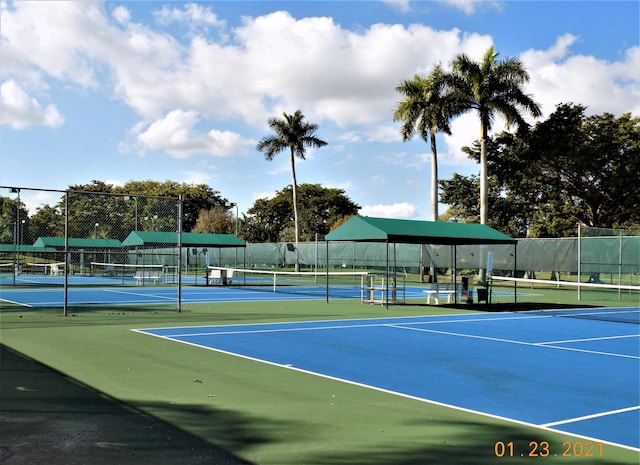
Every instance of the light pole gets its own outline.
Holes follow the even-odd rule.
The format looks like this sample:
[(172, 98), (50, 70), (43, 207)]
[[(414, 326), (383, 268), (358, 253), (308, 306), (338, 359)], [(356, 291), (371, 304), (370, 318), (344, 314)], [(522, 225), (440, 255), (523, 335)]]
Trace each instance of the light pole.
[[(234, 206), (235, 206), (236, 210), (235, 227), (235, 235), (237, 238), (238, 234), (238, 216), (239, 216), (237, 203), (225, 202), (225, 206), (228, 208)], [(237, 268), (238, 258), (238, 250), (236, 246), (235, 251), (235, 265)]]
[(97, 231), (100, 224), (97, 221), (94, 225), (94, 238), (97, 239), (98, 237), (98, 235)]
[(15, 226), (16, 224), (15, 236), (14, 240), (18, 245), (19, 247), (20, 243), (19, 239), (20, 237), (20, 193), (21, 189), (19, 188), (11, 188), (11, 192), (17, 194), (16, 215), (16, 219)]
[(227, 208), (234, 207), (236, 208), (235, 225), (235, 232), (236, 238), (238, 235), (238, 215), (239, 217), (238, 207), (237, 203), (225, 202), (225, 205)]
[(138, 200), (136, 196), (125, 196), (124, 199), (126, 201), (130, 201), (128, 200), (133, 199), (135, 203), (135, 222), (134, 231), (138, 231)]

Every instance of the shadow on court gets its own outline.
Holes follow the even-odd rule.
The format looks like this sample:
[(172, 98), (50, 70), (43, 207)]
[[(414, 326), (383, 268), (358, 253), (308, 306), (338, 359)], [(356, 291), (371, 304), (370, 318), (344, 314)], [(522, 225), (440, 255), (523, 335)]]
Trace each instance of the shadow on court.
[[(353, 450), (338, 457), (320, 456), (311, 458), (309, 463), (317, 465), (422, 465), (483, 465), (504, 463), (511, 465), (522, 465), (540, 462), (551, 463), (571, 463), (578, 464), (591, 463), (595, 465), (600, 462), (598, 457), (561, 457), (564, 450), (563, 440), (553, 439), (541, 432), (532, 432), (516, 425), (490, 425), (478, 422), (429, 420), (422, 425), (439, 432), (431, 437), (425, 437), (423, 446), (403, 447), (401, 443), (394, 447), (387, 444), (378, 448), (374, 446), (365, 450)], [(616, 461), (610, 459), (605, 462), (609, 465), (629, 465), (628, 461)], [(571, 442), (581, 440), (569, 438)], [(549, 451), (547, 455), (546, 446)]]
[[(221, 447), (214, 445), (134, 408), (121, 403), (0, 344), (0, 461), (16, 465), (49, 464), (136, 465), (143, 464), (250, 464)], [(237, 450), (249, 445), (269, 441), (267, 437), (250, 430), (247, 420), (232, 412), (219, 410), (208, 416), (209, 425), (219, 425), (212, 430), (221, 435), (217, 439)]]

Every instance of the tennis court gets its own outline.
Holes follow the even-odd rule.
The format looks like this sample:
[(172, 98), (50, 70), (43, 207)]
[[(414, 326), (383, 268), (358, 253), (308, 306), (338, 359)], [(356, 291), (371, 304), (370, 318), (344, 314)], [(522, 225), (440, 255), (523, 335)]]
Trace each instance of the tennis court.
[[(269, 364), (427, 402), (508, 420), (545, 429), (575, 434), (583, 447), (595, 447), (592, 453), (597, 454), (597, 443), (604, 443), (640, 450), (640, 378), (640, 335), (637, 325), (583, 318), (565, 318), (541, 312), (536, 314), (512, 313), (393, 318), (263, 324), (182, 327), (135, 330), (140, 333), (254, 360)], [(550, 444), (550, 456), (565, 453), (561, 444)], [(640, 313), (640, 307), (623, 311)]]
[[(205, 286), (201, 279), (198, 286), (183, 286), (181, 293), (182, 303), (296, 300), (321, 300), (326, 298), (326, 288), (320, 285), (292, 285), (279, 287), (279, 292), (273, 292), (270, 286), (248, 286), (239, 288), (223, 286)], [(175, 286), (165, 286), (146, 283), (144, 286), (109, 286), (106, 278), (94, 278), (93, 285), (68, 288), (68, 301), (71, 306), (96, 305), (112, 306), (125, 305), (149, 305), (175, 302), (177, 290)], [(59, 306), (63, 299), (64, 290), (60, 284), (55, 287), (47, 288), (5, 288), (0, 291), (0, 301), (30, 308)], [(340, 298), (359, 299), (362, 291), (360, 285), (349, 285), (345, 286), (332, 286), (329, 291), (331, 298)], [(406, 298), (419, 298), (424, 296), (420, 287), (406, 287)], [(63, 279), (61, 278), (49, 278), (50, 281)]]

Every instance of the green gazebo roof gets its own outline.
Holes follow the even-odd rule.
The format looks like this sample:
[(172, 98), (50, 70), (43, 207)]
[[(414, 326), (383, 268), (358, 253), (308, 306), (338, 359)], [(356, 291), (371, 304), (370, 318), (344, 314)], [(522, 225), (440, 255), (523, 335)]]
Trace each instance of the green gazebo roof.
[(485, 225), (478, 224), (443, 222), (380, 218), (361, 216), (357, 216), (350, 219), (327, 235), (325, 240), (332, 241), (377, 242), (422, 244), (439, 244), (452, 245), (475, 244), (513, 244), (517, 241), (511, 237)]
[[(81, 249), (117, 249), (122, 247), (121, 242), (115, 239), (102, 239), (80, 238), (68, 238), (68, 244), (70, 248)], [(65, 237), (39, 237), (33, 244), (34, 247), (52, 247), (58, 249), (63, 249), (65, 246)]]
[[(182, 245), (186, 247), (245, 247), (246, 243), (232, 234), (216, 234), (194, 233), (182, 233)], [(177, 244), (178, 240), (178, 232), (135, 231), (130, 233), (122, 243), (123, 247), (155, 246), (161, 245), (166, 247), (168, 245)]]

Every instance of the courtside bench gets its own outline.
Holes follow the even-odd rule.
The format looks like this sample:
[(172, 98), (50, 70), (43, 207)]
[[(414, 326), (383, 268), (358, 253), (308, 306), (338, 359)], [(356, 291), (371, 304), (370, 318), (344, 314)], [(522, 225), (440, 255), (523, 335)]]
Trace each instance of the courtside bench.
[(421, 291), (427, 295), (427, 299), (426, 303), (430, 304), (432, 296), (436, 305), (439, 305), (439, 296), (443, 295), (447, 295), (447, 303), (452, 303), (452, 296), (455, 296), (455, 293), (460, 289), (458, 284), (454, 283), (436, 283), (434, 288)]
[(206, 281), (206, 285), (214, 284), (223, 285), (227, 285), (231, 283), (233, 276), (233, 269), (222, 269), (216, 268), (210, 270), (208, 274), (205, 277)]
[(145, 280), (153, 281), (154, 284), (157, 284), (158, 282), (162, 282), (164, 276), (162, 271), (146, 271), (138, 270), (135, 275), (136, 285), (142, 285)]

